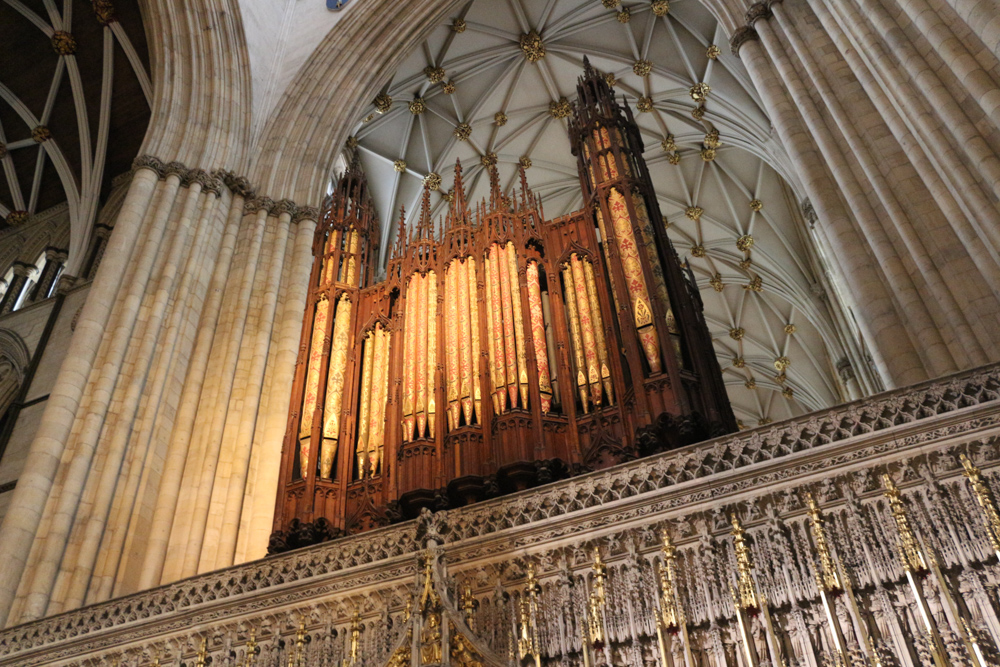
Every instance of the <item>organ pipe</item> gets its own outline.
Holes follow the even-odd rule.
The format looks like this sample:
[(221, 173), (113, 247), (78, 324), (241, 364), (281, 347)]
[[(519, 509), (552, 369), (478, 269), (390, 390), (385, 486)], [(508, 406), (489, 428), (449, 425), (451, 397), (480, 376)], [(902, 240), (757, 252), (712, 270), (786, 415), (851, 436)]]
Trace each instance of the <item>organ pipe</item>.
[(643, 271), (630, 215), (623, 195), (617, 189), (611, 188), (608, 203), (612, 217), (612, 224), (617, 241), (619, 256), (627, 283), (627, 289), (632, 308), (634, 320), (644, 354), (653, 375), (663, 371), (659, 348), (659, 337), (655, 325), (645, 277)]
[(588, 261), (582, 261), (587, 285), (587, 292), (590, 304), (592, 320), (595, 334), (600, 376), (609, 403), (613, 403), (613, 389), (603, 322), (598, 299), (596, 283), (593, 265)]
[(576, 377), (577, 388), (583, 409), (585, 413), (589, 412), (589, 406), (587, 386), (587, 379), (584, 371), (586, 367), (581, 331), (581, 327), (572, 268), (568, 263), (563, 266), (562, 270), (566, 304), (571, 336), (572, 346), (577, 370)]
[(335, 314), (332, 348), (329, 363), (324, 414), (323, 438), (320, 455), (320, 477), (331, 478), (333, 465), (336, 456), (340, 431), (340, 419), (346, 368), (352, 305), (349, 296), (345, 293), (340, 297)]
[(552, 388), (550, 380), (549, 362), (545, 328), (539, 279), (539, 270), (537, 262), (532, 261), (527, 263), (526, 276), (528, 292), (530, 325), (536, 358), (541, 407), (542, 413), (548, 413), (551, 408), (552, 400)]
[(365, 476), (365, 462), (367, 455), (370, 436), (370, 413), (372, 401), (372, 384), (375, 353), (374, 332), (369, 332), (366, 336), (363, 343), (364, 349), (363, 356), (358, 425), (358, 435), (355, 453), (357, 464), (356, 471), (359, 478)]
[(469, 355), (472, 395), (470, 415), (466, 423), (478, 422), (482, 417), (482, 397), (479, 373), (479, 359), (481, 355), (479, 322), (478, 281), (475, 258), (468, 257), (465, 265), (468, 288), (468, 307), (470, 315), (471, 346)]
[(315, 308), (302, 411), (299, 433), (299, 449), (300, 465), (302, 477), (308, 477), (311, 452), (310, 441), (315, 410), (317, 405), (323, 352), (329, 308), (329, 301), (324, 293), (319, 299)]

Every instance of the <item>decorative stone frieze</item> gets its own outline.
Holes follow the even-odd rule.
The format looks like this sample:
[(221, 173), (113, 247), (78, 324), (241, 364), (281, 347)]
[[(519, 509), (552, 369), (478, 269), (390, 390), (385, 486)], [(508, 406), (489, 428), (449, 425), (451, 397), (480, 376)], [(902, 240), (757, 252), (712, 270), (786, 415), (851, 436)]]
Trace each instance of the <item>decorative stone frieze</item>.
[[(774, 620), (774, 628), (759, 630), (800, 640), (786, 643), (786, 664), (803, 664), (806, 648), (822, 653), (829, 620), (815, 582), (822, 561), (815, 549), (815, 516), (822, 518), (825, 542), (851, 576), (852, 592), (838, 595), (835, 618), (851, 620), (848, 594), (864, 609), (874, 610), (883, 632), (874, 645), (885, 652), (882, 663), (913, 667), (921, 634), (910, 624), (919, 616), (896, 551), (899, 531), (885, 499), (883, 474), (898, 488), (909, 523), (947, 578), (928, 573), (922, 582), (934, 609), (940, 610), (941, 586), (953, 581), (972, 635), (991, 651), (997, 618), (990, 596), (1000, 581), (990, 540), (991, 515), (980, 507), (977, 492), (1000, 488), (1000, 365), (993, 365), (776, 424), (715, 439), (469, 507), (422, 515), (416, 520), (246, 564), (0, 631), (0, 665), (66, 663), (128, 666), (197, 664), (199, 652), (217, 664), (243, 664), (248, 643), (258, 646), (257, 666), (287, 665), (299, 631), (312, 636), (300, 654), (305, 664), (341, 664), (348, 651), (352, 626), (365, 628), (357, 647), (366, 664), (386, 664), (389, 649), (402, 639), (411, 587), (421, 580), (416, 554), (430, 547), (439, 574), (455, 590), (469, 589), (468, 624), (495, 653), (505, 656), (526, 579), (534, 575), (539, 581), (538, 649), (547, 664), (579, 664), (579, 642), (561, 641), (577, 635), (586, 616), (588, 587), (570, 584), (588, 579), (596, 549), (602, 555), (609, 597), (617, 602), (599, 607), (606, 628), (607, 664), (630, 665), (629, 655), (655, 656), (662, 532), (669, 534), (675, 551), (677, 598), (683, 606), (689, 646), (702, 665), (709, 663), (716, 639), (727, 636), (738, 650), (737, 620), (726, 583), (737, 575), (730, 519), (737, 518), (752, 564), (755, 583)], [(957, 634), (946, 614), (934, 614), (937, 630), (949, 639)], [(812, 634), (796, 634), (801, 617), (815, 619)], [(849, 646), (865, 646), (849, 633)], [(977, 475), (977, 488), (965, 476)]]

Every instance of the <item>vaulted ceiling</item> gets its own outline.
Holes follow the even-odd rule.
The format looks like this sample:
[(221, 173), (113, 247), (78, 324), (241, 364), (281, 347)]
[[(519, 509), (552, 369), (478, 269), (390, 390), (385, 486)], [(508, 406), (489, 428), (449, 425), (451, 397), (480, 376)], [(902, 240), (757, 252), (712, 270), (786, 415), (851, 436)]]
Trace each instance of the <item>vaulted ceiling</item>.
[(128, 170), (139, 149), (149, 121), (152, 86), (148, 77), (149, 62), (143, 25), (137, 3), (76, 0), (3, 0), (0, 4), (0, 42), (3, 46), (0, 74), (0, 217), (7, 219), (12, 211), (25, 211), (32, 215), (64, 202), (68, 202), (75, 243), (83, 244), (102, 197), (107, 195), (112, 178)]
[[(506, 189), (513, 187), (519, 163), (529, 164), (529, 184), (542, 196), (546, 217), (553, 218), (582, 207), (576, 163), (570, 152), (566, 118), (559, 116), (559, 101), (573, 99), (584, 56), (616, 80), (615, 89), (634, 109), (650, 104), (636, 115), (646, 146), (645, 153), (671, 239), (698, 279), (711, 332), (738, 419), (748, 428), (844, 401), (835, 366), (845, 355), (835, 296), (828, 294), (809, 231), (792, 188), (787, 183), (787, 159), (771, 135), (770, 124), (739, 61), (730, 55), (724, 32), (699, 0), (620, 2), (608, 0), (473, 0), (412, 53), (385, 89), (381, 102), (360, 111), (354, 134), (382, 216), (385, 241), (394, 237), (394, 221), (402, 205), (413, 217), (426, 175), (440, 173), (444, 183), (434, 201), (436, 212), (443, 211), (453, 163), (460, 157), (471, 201), (483, 196), (487, 187), (483, 157), (495, 158)], [(538, 33), (545, 54), (535, 60), (522, 46), (522, 34)], [(712, 160), (704, 152), (707, 134), (717, 129), (721, 143)], [(708, 84), (707, 99), (697, 101), (699, 84)], [(472, 128), (467, 139), (455, 130), (464, 123)]]

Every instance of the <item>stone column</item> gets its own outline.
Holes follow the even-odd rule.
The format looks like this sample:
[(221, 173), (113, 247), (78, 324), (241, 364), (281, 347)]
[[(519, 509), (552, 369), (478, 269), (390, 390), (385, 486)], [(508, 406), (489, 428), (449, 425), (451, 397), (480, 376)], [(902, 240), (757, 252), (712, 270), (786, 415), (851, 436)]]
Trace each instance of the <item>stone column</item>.
[(13, 276), (0, 302), (0, 316), (7, 314), (13, 311), (14, 307), (25, 288), (29, 278), (37, 268), (32, 264), (16, 260), (13, 264)]
[[(913, 261), (942, 312), (942, 317), (935, 320), (937, 329), (944, 331), (953, 329), (960, 345), (949, 347), (949, 352), (963, 368), (983, 364), (989, 360), (967, 320), (963, 309), (955, 295), (962, 295), (961, 285), (953, 284), (957, 276), (952, 275), (948, 281), (943, 276), (920, 235), (901, 205), (896, 192), (883, 175), (866, 141), (862, 137), (821, 69), (813, 59), (812, 51), (803, 43), (798, 26), (792, 25), (782, 4), (775, 4), (773, 10), (775, 19), (792, 48), (796, 58), (802, 65), (809, 79), (805, 84), (818, 92), (827, 112), (844, 140), (839, 142), (857, 161), (892, 225), (891, 230), (902, 240), (904, 253)], [(759, 21), (758, 30), (763, 39), (773, 34), (770, 26)]]
[(33, 441), (23, 470), (0, 529), (0, 561), (5, 564), (0, 570), (0, 623), (12, 623), (9, 614), (22, 575), (30, 576), (25, 567), (71, 429), (127, 265), (134, 249), (162, 167), (158, 160), (148, 158), (137, 161), (135, 173), (109, 244), (110, 255), (98, 271), (78, 320), (66, 357), (46, 404), (39, 428)]
[(181, 395), (177, 414), (167, 450), (138, 585), (139, 590), (150, 588), (161, 583), (170, 535), (181, 489), (181, 484), (198, 412), (199, 401), (209, 369), (209, 359), (218, 326), (224, 291), (235, 251), (245, 200), (253, 195), (245, 179), (234, 179), (227, 182), (233, 194), (206, 300), (203, 308), (188, 372)]
[[(215, 569), (232, 565), (235, 555), (244, 491), (247, 479), (251, 451), (260, 402), (266, 366), (277, 304), (277, 296), (281, 280), (291, 218), (295, 208), (293, 202), (283, 200), (274, 207), (278, 217), (267, 275), (263, 277), (265, 288), (259, 316), (259, 324), (250, 348), (251, 357), (245, 396), (242, 402), (228, 485), (222, 489), (225, 493), (219, 537), (212, 550), (216, 552), (213, 566), (201, 569)], [(202, 560), (207, 565), (211, 560), (211, 553), (208, 558)]]
[(743, 27), (734, 33), (732, 45), (744, 63), (760, 95), (777, 134), (795, 165), (829, 239), (834, 253), (841, 265), (843, 277), (853, 298), (853, 305), (861, 328), (873, 351), (878, 368), (889, 387), (926, 379), (928, 375), (897, 309), (880, 267), (869, 260), (867, 254), (857, 251), (865, 246), (846, 208), (837, 195), (837, 189), (816, 146), (779, 78), (771, 68), (756, 31), (750, 27)]
[(288, 419), (292, 385), (296, 368), (309, 278), (313, 264), (312, 245), (319, 212), (314, 208), (300, 208), (293, 219), (296, 226), (293, 256), (289, 270), (287, 297), (283, 307), (278, 346), (275, 352), (275, 370), (267, 413), (261, 416), (264, 422), (261, 440), (253, 445), (260, 452), (253, 497), (248, 499), (252, 504), (249, 514), (249, 525), (241, 529), (237, 554), (245, 553), (243, 560), (264, 557), (272, 527), (276, 495), (278, 491), (281, 450)]
[(243, 258), (244, 263), (239, 269), (239, 279), (231, 298), (226, 305), (232, 317), (228, 333), (220, 342), (224, 350), (217, 367), (219, 388), (210, 403), (202, 403), (206, 411), (200, 417), (206, 421), (207, 427), (203, 435), (203, 450), (200, 456), (188, 458), (183, 485), (190, 495), (184, 499), (174, 518), (174, 527), (171, 533), (171, 546), (176, 545), (176, 556), (172, 557), (165, 575), (169, 580), (197, 574), (212, 497), (235, 378), (234, 373), (239, 356), (252, 291), (260, 258), (267, 216), (274, 204), (270, 199), (262, 198), (247, 205), (244, 220), (249, 226), (249, 246)]
[[(155, 337), (154, 347), (149, 348), (149, 363), (133, 367), (133, 384), (128, 389), (141, 392), (141, 402), (127, 400), (136, 394), (127, 394), (108, 446), (116, 446), (115, 436), (127, 441), (128, 455), (121, 465), (110, 513), (92, 515), (88, 528), (89, 544), (100, 543), (96, 553), (76, 558), (73, 586), (64, 604), (65, 609), (77, 606), (81, 602), (76, 596), (86, 591), (86, 604), (110, 598), (116, 580), (132, 507), (142, 499), (136, 497), (142, 480), (154, 464), (150, 459), (151, 427), (162, 402), (167, 378), (174, 364), (186, 362), (187, 348), (177, 343), (183, 319), (187, 314), (187, 304), (199, 292), (193, 282), (197, 281), (206, 249), (218, 247), (207, 238), (218, 197), (219, 184), (202, 171), (192, 172), (178, 231), (171, 252), (180, 247), (176, 261), (168, 261), (160, 272), (161, 278), (153, 305), (154, 315), (165, 296), (166, 305), (157, 323), (153, 317), (147, 321), (143, 342)], [(93, 576), (88, 576), (84, 570), (93, 561)], [(122, 414), (126, 407), (131, 414)], [(146, 358), (140, 350), (139, 359)]]
[(46, 257), (46, 261), (45, 266), (34, 287), (29, 301), (34, 302), (47, 298), (52, 291), (53, 284), (57, 275), (66, 261), (67, 257), (67, 251), (50, 246), (45, 249)]
[(140, 246), (139, 262), (132, 280), (129, 284), (123, 285), (121, 317), (110, 339), (86, 415), (80, 415), (82, 422), (75, 446), (76, 452), (68, 467), (65, 484), (53, 509), (51, 526), (43, 543), (39, 545), (39, 554), (27, 592), (22, 620), (37, 619), (46, 613), (47, 606), (85, 486), (116, 385), (121, 377), (121, 371), (147, 286), (153, 272), (153, 264), (160, 255), (161, 244), (181, 181), (187, 170), (181, 164), (170, 164), (167, 168), (165, 187), (158, 206), (152, 210), (145, 237)]
[(101, 224), (95, 224), (92, 239), (92, 245), (87, 262), (84, 275), (88, 278), (93, 278), (99, 266), (102, 259), (113, 228), (107, 225)]
[[(858, 7), (852, 2), (840, 3), (836, 9), (842, 14), (840, 23), (860, 34), (859, 50), (865, 54), (867, 62), (861, 63), (853, 49), (840, 47), (847, 61), (873, 99), (888, 92), (895, 103), (884, 105), (883, 114), (897, 138), (908, 131), (900, 127), (902, 120), (895, 120), (895, 108), (899, 108), (920, 140), (911, 155), (926, 152), (926, 158), (912, 161), (929, 189), (939, 181), (950, 193), (963, 211), (949, 215), (947, 219), (994, 291), (1000, 291), (1000, 269), (997, 264), (1000, 251), (1000, 215), (994, 202), (1000, 191), (1000, 160), (921, 56), (880, 5), (869, 0), (858, 0)], [(812, 1), (818, 17), (830, 16), (831, 7)], [(825, 20), (832, 39), (842, 28), (833, 31)], [(868, 83), (873, 74), (878, 75), (878, 81)], [(935, 193), (935, 200), (942, 200), (941, 193)], [(955, 141), (947, 141), (950, 132)], [(897, 58), (903, 67), (896, 65)]]

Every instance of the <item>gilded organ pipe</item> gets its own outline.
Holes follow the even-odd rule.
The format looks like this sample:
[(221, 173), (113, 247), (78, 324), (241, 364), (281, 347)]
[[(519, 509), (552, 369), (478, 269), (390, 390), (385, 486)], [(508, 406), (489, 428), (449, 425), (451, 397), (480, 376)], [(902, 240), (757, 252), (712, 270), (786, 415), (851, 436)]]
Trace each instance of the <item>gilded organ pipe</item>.
[(437, 318), (436, 309), (437, 295), (436, 276), (432, 270), (424, 274), (414, 274), (409, 280), (405, 319), (408, 329), (404, 331), (407, 352), (404, 359), (404, 392), (403, 415), (404, 442), (427, 437), (433, 437), (436, 423), (436, 382), (435, 377), (437, 362)]
[(365, 464), (370, 436), (370, 414), (372, 399), (372, 384), (375, 354), (374, 332), (367, 332), (363, 344), (364, 348), (362, 366), (362, 373), (359, 402), (358, 433), (355, 455), (357, 463), (356, 473), (358, 478), (365, 477)]
[(662, 364), (660, 356), (659, 337), (654, 321), (652, 309), (631, 220), (624, 196), (617, 189), (611, 188), (608, 204), (612, 215), (612, 224), (617, 241), (619, 256), (627, 283), (626, 288), (628, 292), (632, 308), (634, 321), (643, 351), (652, 375), (662, 371)]
[(326, 249), (327, 256), (325, 260), (322, 283), (326, 286), (334, 282), (334, 274), (337, 270), (336, 263), (337, 258), (334, 252), (340, 239), (341, 231), (337, 229), (332, 229), (330, 233)]
[(427, 375), (426, 371), (428, 358), (427, 335), (429, 325), (428, 316), (428, 287), (427, 274), (414, 276), (413, 280), (417, 291), (417, 314), (418, 318), (416, 336), (416, 353), (415, 366), (409, 370), (416, 376), (416, 402), (415, 409), (417, 430), (416, 437), (421, 438), (425, 436), (427, 423)]
[(503, 320), (502, 338), (504, 346), (504, 352), (506, 384), (509, 402), (512, 408), (516, 406), (518, 392), (517, 353), (515, 338), (515, 329), (511, 290), (510, 276), (506, 264), (505, 250), (495, 245), (491, 249), (491, 256), (495, 247), (496, 251), (496, 263), (495, 268), (500, 277), (501, 305), (500, 309)]
[(529, 306), (529, 316), (530, 326), (537, 364), (541, 409), (542, 413), (548, 413), (551, 408), (553, 391), (551, 386), (546, 335), (539, 278), (539, 268), (537, 262), (529, 261), (526, 268), (526, 275)]
[(520, 408), (528, 409), (528, 380), (526, 354), (524, 336), (524, 326), (516, 253), (513, 243), (508, 242), (506, 246), (507, 264), (511, 289), (512, 323), (516, 348), (517, 372), (517, 379), (521, 400)]
[(437, 339), (437, 281), (435, 273), (431, 271), (425, 276), (426, 294), (425, 308), (427, 312), (428, 323), (426, 333), (426, 348), (427, 352), (426, 367), (426, 403), (427, 427), (426, 437), (434, 438), (436, 423), (436, 397)]
[(302, 411), (299, 430), (299, 452), (301, 473), (303, 478), (308, 477), (310, 469), (311, 446), (310, 441), (315, 410), (318, 402), (318, 398), (322, 360), (329, 310), (329, 301), (325, 293), (320, 295), (315, 310), (306, 377)]
[(336, 456), (340, 434), (340, 420), (347, 361), (347, 351), (351, 321), (352, 303), (346, 292), (340, 297), (335, 313), (332, 347), (328, 367), (324, 416), (323, 436), (320, 454), (320, 477), (327, 479), (332, 478), (333, 464)]
[(600, 377), (605, 390), (607, 400), (609, 404), (613, 404), (614, 396), (603, 321), (600, 308), (593, 265), (588, 261), (583, 261), (583, 265), (587, 286), (587, 291), (591, 309), (591, 316), (596, 340)]
[(454, 259), (446, 270), (445, 277), (445, 309), (446, 317), (445, 328), (446, 352), (445, 356), (446, 366), (446, 395), (447, 405), (446, 410), (449, 429), (453, 430), (458, 428), (458, 417), (460, 412), (459, 395), (459, 333), (458, 314), (459, 304), (456, 298), (459, 268), (459, 261)]
[(497, 389), (501, 384), (498, 380), (497, 369), (497, 357), (495, 341), (493, 334), (495, 328), (492, 289), (492, 272), (490, 259), (487, 255), (483, 261), (484, 278), (485, 282), (484, 300), (487, 335), (486, 345), (488, 356), (490, 385), (488, 389), (493, 405), (493, 414), (501, 413), (500, 401)]
[(479, 360), (481, 355), (479, 321), (478, 279), (475, 259), (471, 256), (466, 259), (466, 274), (468, 285), (468, 305), (470, 316), (471, 344), (470, 355), (470, 367), (472, 391), (472, 409), (469, 421), (477, 423), (482, 419), (482, 397), (479, 372), (480, 364)]
[(404, 316), (404, 335), (405, 339), (403, 369), (403, 442), (411, 442), (414, 437), (413, 433), (415, 424), (414, 410), (416, 395), (416, 379), (411, 369), (415, 362), (417, 334), (417, 312), (419, 308), (419, 302), (416, 275), (409, 280), (407, 292), (407, 301)]
[(507, 359), (504, 341), (503, 310), (501, 303), (501, 281), (499, 267), (499, 253), (496, 243), (490, 247), (487, 263), (490, 305), (492, 322), (490, 333), (494, 350), (494, 390), (498, 403), (497, 412), (505, 412), (507, 405)]
[[(459, 341), (459, 376), (460, 407), (466, 424), (471, 423), (472, 416), (471, 412), (472, 408), (471, 399), (472, 370), (470, 358), (473, 351), (472, 347), (469, 312), (468, 277), (468, 263), (456, 261), (452, 263), (457, 266), (457, 293), (451, 296), (451, 301), (457, 301)], [(458, 424), (458, 416), (456, 415), (456, 428)]]
[(388, 394), (388, 377), (391, 334), (383, 329), (382, 324), (377, 324), (375, 330), (375, 342), (374, 365), (372, 379), (372, 402), (369, 412), (369, 440), (367, 449), (370, 466), (370, 474), (374, 475), (379, 470), (382, 460), (384, 448), (385, 424), (385, 412)]
[(593, 324), (591, 307), (581, 260), (574, 252), (570, 262), (573, 273), (573, 280), (577, 305), (577, 310), (583, 342), (587, 382), (590, 389), (590, 397), (595, 408), (600, 408), (602, 402), (600, 372), (598, 366), (598, 358), (597, 347)]
[(582, 339), (581, 330), (572, 270), (568, 263), (563, 265), (562, 269), (567, 317), (569, 321), (573, 352), (577, 370), (576, 382), (582, 406), (585, 413), (589, 412), (589, 406), (587, 386), (587, 379), (584, 371), (586, 367)]

